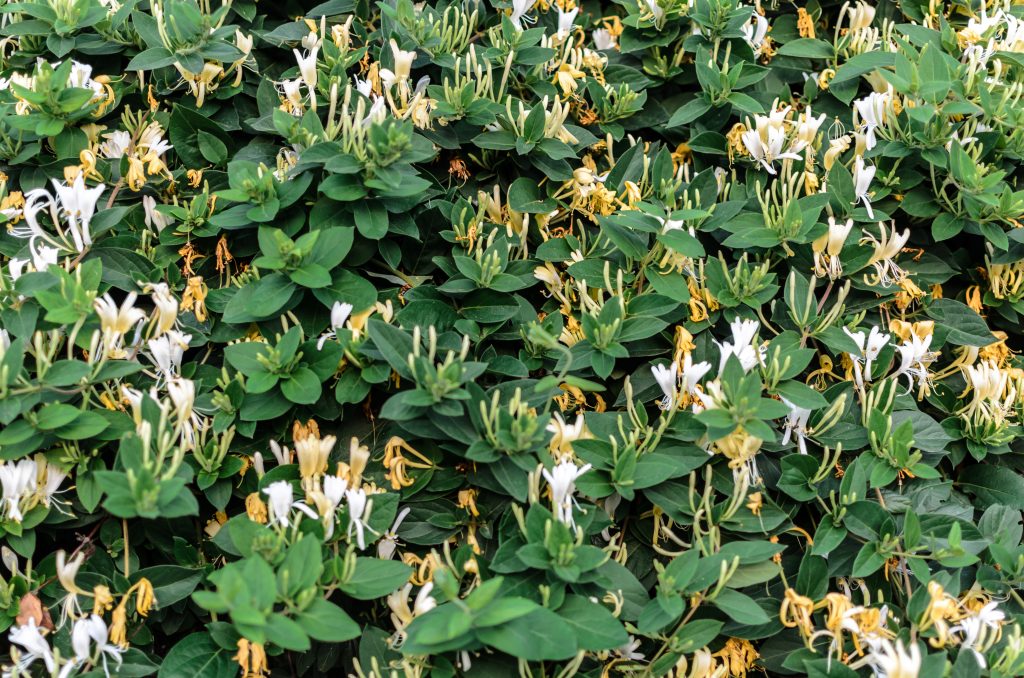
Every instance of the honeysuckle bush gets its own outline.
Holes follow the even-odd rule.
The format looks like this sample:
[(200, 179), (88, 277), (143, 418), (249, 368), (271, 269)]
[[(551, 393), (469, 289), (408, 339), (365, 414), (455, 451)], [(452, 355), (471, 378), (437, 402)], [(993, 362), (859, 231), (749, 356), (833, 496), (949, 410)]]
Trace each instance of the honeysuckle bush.
[(9, 641), (3, 676), (562, 676), (1017, 676), (1023, 674), (1024, 365), (1020, 314), (1024, 313), (1024, 106), (1024, 6), (1006, 1), (742, 3), (736, 0), (438, 2), (142, 0), (40, 0), (0, 4), (0, 534), (3, 538), (0, 625)]

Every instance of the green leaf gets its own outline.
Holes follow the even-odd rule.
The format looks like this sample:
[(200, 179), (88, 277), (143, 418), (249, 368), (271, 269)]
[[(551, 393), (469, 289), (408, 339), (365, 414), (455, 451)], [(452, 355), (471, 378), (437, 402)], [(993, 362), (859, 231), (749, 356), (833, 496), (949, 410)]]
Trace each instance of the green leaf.
[(538, 608), (533, 612), (502, 625), (477, 630), (477, 636), (481, 641), (492, 647), (515, 657), (531, 661), (562, 660), (570, 658), (576, 654), (578, 646), (577, 637), (561, 617), (546, 608)]
[(238, 666), (232, 659), (232, 653), (218, 646), (209, 633), (199, 632), (187, 636), (172, 647), (164, 658), (157, 675), (160, 678), (234, 678), (238, 672)]

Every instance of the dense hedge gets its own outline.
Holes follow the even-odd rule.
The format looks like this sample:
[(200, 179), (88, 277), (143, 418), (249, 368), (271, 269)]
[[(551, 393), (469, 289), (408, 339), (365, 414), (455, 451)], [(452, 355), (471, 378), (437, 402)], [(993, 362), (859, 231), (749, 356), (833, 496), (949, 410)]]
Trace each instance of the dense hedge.
[(1008, 0), (879, 2), (680, 0), (327, 1), (215, 0), (32, 0), (0, 4), (0, 537), (0, 627), (11, 641), (4, 675), (201, 677), (286, 675), (435, 676), (876, 676), (1023, 676), (1024, 358), (1024, 195), (1021, 166), (1024, 143), (1024, 10)]

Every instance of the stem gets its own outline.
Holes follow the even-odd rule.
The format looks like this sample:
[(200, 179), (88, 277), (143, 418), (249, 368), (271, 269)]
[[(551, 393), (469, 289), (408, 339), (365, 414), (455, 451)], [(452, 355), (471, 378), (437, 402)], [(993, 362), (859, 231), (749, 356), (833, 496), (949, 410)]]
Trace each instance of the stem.
[(124, 546), (124, 574), (125, 578), (128, 578), (130, 573), (130, 563), (129, 540), (128, 525), (126, 519), (122, 519), (122, 526)]

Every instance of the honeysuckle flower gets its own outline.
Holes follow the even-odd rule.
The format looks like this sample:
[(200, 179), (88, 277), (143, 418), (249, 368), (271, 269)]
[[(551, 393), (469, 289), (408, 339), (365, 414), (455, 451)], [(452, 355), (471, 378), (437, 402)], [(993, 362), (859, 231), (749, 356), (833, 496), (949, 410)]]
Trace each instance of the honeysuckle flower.
[(873, 179), (877, 170), (875, 166), (866, 166), (862, 156), (857, 156), (855, 159), (853, 178), (855, 186), (855, 199), (854, 204), (863, 203), (869, 219), (874, 217), (872, 208), (870, 202), (869, 190)]
[(552, 470), (542, 469), (542, 475), (549, 485), (551, 491), (553, 507), (556, 519), (571, 528), (575, 526), (573, 515), (573, 506), (578, 506), (574, 496), (576, 480), (591, 468), (590, 463), (578, 468), (574, 462), (566, 460), (555, 465)]
[(961, 637), (960, 646), (962, 650), (966, 649), (972, 652), (982, 669), (988, 669), (984, 653), (999, 639), (1001, 627), (1005, 621), (1005, 615), (1003, 611), (999, 610), (997, 602), (991, 601), (975, 612), (968, 614), (950, 629), (950, 633)]
[(579, 12), (579, 7), (575, 7), (567, 12), (560, 7), (558, 7), (558, 24), (557, 35), (562, 38), (566, 37), (572, 32), (575, 19)]
[(782, 398), (782, 402), (788, 407), (790, 411), (786, 418), (781, 445), (787, 445), (794, 434), (796, 436), (799, 453), (807, 455), (806, 439), (808, 434), (808, 421), (812, 410), (804, 408), (795, 405), (785, 398)]
[(309, 91), (311, 104), (315, 95), (314, 91), (318, 81), (317, 61), (319, 44), (309, 49), (304, 56), (298, 49), (293, 49), (293, 53), (295, 57), (299, 70), (301, 78)]
[(318, 519), (318, 515), (304, 503), (294, 500), (294, 491), (290, 482), (282, 480), (271, 483), (262, 491), (268, 496), (268, 518), (271, 525), (276, 524), (283, 528), (288, 528), (292, 526), (291, 513), (292, 509), (296, 509), (314, 520)]
[(696, 396), (699, 391), (698, 386), (700, 382), (712, 368), (711, 363), (704, 361), (698, 363), (694, 363), (691, 355), (688, 353), (684, 356), (683, 365), (680, 375), (680, 388), (682, 392), (691, 396)]
[(583, 415), (578, 413), (573, 423), (567, 423), (560, 413), (555, 413), (545, 429), (553, 434), (548, 447), (555, 458), (571, 457), (573, 453), (572, 447), (574, 441), (591, 437), (586, 427)]
[(103, 137), (106, 140), (100, 144), (100, 153), (104, 158), (111, 159), (118, 159), (124, 156), (128, 151), (132, 144), (132, 138), (131, 134), (123, 130), (116, 130), (116, 131), (104, 134)]
[(889, 341), (890, 335), (882, 333), (878, 326), (873, 326), (868, 334), (863, 331), (852, 332), (849, 328), (843, 327), (844, 332), (854, 341), (858, 348), (858, 353), (849, 355), (853, 362), (856, 381), (859, 386), (863, 387), (864, 383), (871, 380), (873, 362)]
[[(34, 240), (40, 240), (47, 246), (72, 253), (82, 254), (92, 243), (90, 225), (95, 212), (96, 203), (105, 189), (103, 183), (91, 189), (85, 186), (83, 175), (79, 174), (69, 186), (52, 179), (56, 197), (44, 188), (35, 189), (25, 194), (24, 223), (9, 230), (13, 236)], [(56, 234), (51, 233), (39, 223), (39, 214), (45, 210), (56, 229)]]
[(144, 223), (149, 228), (154, 228), (158, 234), (165, 228), (173, 223), (173, 218), (160, 212), (156, 208), (157, 204), (154, 197), (148, 195), (143, 197), (142, 201), (144, 210)]
[(602, 28), (593, 30), (592, 34), (592, 38), (594, 45), (597, 50), (611, 50), (616, 48), (617, 44), (615, 37), (606, 29)]
[(674, 408), (678, 397), (678, 390), (677, 386), (678, 378), (678, 368), (674, 362), (668, 367), (661, 365), (655, 365), (650, 367), (656, 382), (663, 392), (664, 396), (660, 404), (660, 408), (666, 411)]
[(353, 78), (357, 91), (366, 98), (370, 98), (372, 94), (373, 83), (368, 79), (360, 79), (357, 75), (353, 75)]
[(8, 639), (11, 644), (19, 646), (23, 651), (19, 651), (19, 656), (13, 671), (9, 674), (3, 674), (13, 676), (20, 675), (24, 672), (36, 661), (41, 659), (50, 675), (53, 675), (57, 668), (54, 656), (49, 644), (37, 625), (34, 617), (30, 616), (24, 624), (12, 627), (8, 634)]
[(871, 667), (879, 678), (918, 678), (920, 672), (922, 659), (920, 649), (916, 643), (912, 643), (908, 649), (900, 639), (896, 640), (895, 644), (887, 638), (877, 638), (869, 641), (870, 650), (863, 663)]
[(930, 379), (929, 366), (938, 356), (937, 352), (930, 351), (931, 335), (921, 337), (912, 333), (904, 342), (895, 347), (901, 358), (900, 366), (893, 376), (897, 378), (906, 375), (911, 391), (918, 387), (922, 396), (927, 392), (928, 384)]
[(870, 27), (873, 21), (876, 9), (862, 0), (860, 0), (846, 9), (846, 13), (848, 20), (848, 26), (850, 31), (858, 31)]
[(374, 101), (370, 108), (369, 112), (361, 122), (360, 125), (365, 128), (381, 122), (387, 117), (387, 103), (384, 97), (377, 97)]
[(171, 329), (156, 338), (147, 341), (150, 357), (164, 379), (173, 379), (179, 375), (183, 356), (193, 336)]
[(304, 101), (301, 92), (302, 79), (297, 78), (292, 80), (284, 80), (278, 83), (280, 90), (282, 104), (281, 108), (293, 115), (300, 116), (304, 113), (305, 109)]
[(524, 29), (523, 22), (530, 24), (534, 23), (535, 18), (526, 15), (534, 6), (536, 0), (513, 0), (512, 5), (512, 11), (509, 17), (510, 21), (514, 25), (516, 29), (521, 31)]
[(805, 110), (801, 112), (796, 124), (796, 131), (794, 136), (795, 146), (801, 149), (813, 145), (819, 130), (826, 118), (826, 114), (823, 113), (816, 118), (813, 116), (810, 103)]
[(905, 229), (900, 235), (896, 231), (895, 222), (889, 231), (882, 222), (878, 223), (880, 234), (878, 238), (865, 230), (859, 244), (870, 244), (874, 249), (867, 265), (874, 267), (877, 284), (887, 287), (900, 282), (906, 277), (907, 273), (894, 261), (910, 238), (910, 229)]
[(150, 298), (154, 305), (154, 311), (152, 317), (154, 333), (157, 337), (171, 330), (176, 324), (179, 306), (177, 299), (172, 294), (168, 285), (162, 282), (146, 284), (146, 290), (151, 294)]
[(2, 492), (0, 499), (0, 518), (20, 524), (24, 517), (23, 512), (29, 502), (35, 494), (38, 470), (35, 462), (29, 459), (23, 459), (17, 462), (0, 462), (0, 488)]
[(398, 537), (397, 532), (401, 524), (412, 510), (408, 507), (404, 507), (397, 515), (392, 525), (382, 536), (377, 545), (377, 552), (378, 558), (388, 560), (393, 558), (398, 546)]
[(840, 256), (848, 236), (853, 227), (854, 223), (852, 219), (848, 219), (844, 222), (837, 222), (831, 215), (828, 220), (828, 231), (812, 242), (815, 266), (815, 272), (819, 277), (828, 276), (832, 281), (842, 277), (843, 270)]
[(434, 598), (430, 595), (433, 587), (433, 582), (427, 582), (420, 589), (415, 598), (414, 602), (410, 607), (410, 600), (413, 584), (408, 584), (388, 595), (386, 603), (391, 611), (391, 620), (396, 630), (396, 647), (400, 647), (401, 643), (404, 638), (404, 630), (412, 622), (415, 617), (426, 613), (433, 609), (437, 604)]
[(633, 661), (643, 660), (646, 656), (638, 651), (642, 641), (631, 635), (628, 642), (622, 646), (614, 650), (616, 654), (623, 659)]
[(358, 546), (360, 550), (365, 549), (366, 545), (365, 532), (372, 531), (367, 524), (372, 507), (372, 500), (368, 499), (365, 491), (361, 488), (346, 490), (345, 495), (349, 513), (349, 521), (347, 535), (350, 540), (355, 531)]
[(318, 340), (317, 347), (318, 351), (323, 349), (324, 344), (329, 340), (337, 338), (337, 331), (343, 327), (350, 316), (353, 309), (353, 305), (348, 303), (335, 301), (331, 310), (331, 329), (323, 334)]
[(109, 292), (94, 300), (94, 309), (100, 320), (103, 339), (108, 357), (117, 358), (124, 356), (122, 348), (123, 339), (141, 322), (147, 318), (145, 312), (135, 307), (134, 303), (138, 295), (134, 292), (129, 293), (119, 307)]
[(658, 0), (644, 0), (647, 8), (651, 12), (654, 21), (656, 25), (660, 25), (664, 18), (665, 11), (659, 4)]
[(303, 480), (303, 486), (314, 486), (327, 470), (329, 456), (336, 442), (336, 436), (328, 435), (322, 438), (312, 435), (308, 435), (294, 440), (295, 454), (298, 462), (300, 475)]
[(108, 663), (108, 658), (113, 658), (120, 667), (123, 649), (110, 642), (108, 626), (101, 616), (93, 614), (76, 621), (72, 629), (71, 640), (72, 649), (75, 655), (74, 662), (75, 666), (79, 666), (88, 661), (101, 661), (105, 676), (109, 678), (110, 674)]
[(759, 57), (763, 54), (765, 46), (765, 41), (769, 28), (769, 24), (768, 19), (754, 11), (750, 20), (754, 23), (748, 22), (740, 26), (745, 40), (754, 52), (755, 57)]
[(758, 162), (773, 176), (777, 173), (773, 165), (775, 161), (785, 159), (802, 159), (793, 148), (785, 149), (787, 138), (787, 134), (784, 123), (785, 116), (790, 112), (790, 106), (781, 109), (772, 111), (768, 116), (754, 115), (754, 127), (743, 132), (741, 138), (743, 145), (751, 157)]
[(863, 98), (854, 101), (854, 123), (859, 125), (859, 129), (865, 136), (865, 150), (872, 150), (877, 144), (875, 130), (885, 125), (887, 116), (892, 106), (893, 95), (891, 91), (884, 92), (874, 92)]
[(719, 367), (719, 374), (723, 371), (729, 356), (736, 356), (746, 373), (761, 361), (761, 350), (754, 347), (753, 342), (760, 325), (757, 321), (737, 318), (730, 323), (732, 341), (720, 342), (714, 341), (719, 348), (721, 355)]

